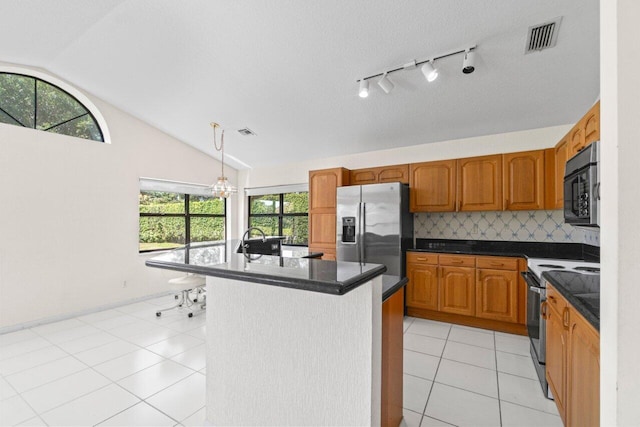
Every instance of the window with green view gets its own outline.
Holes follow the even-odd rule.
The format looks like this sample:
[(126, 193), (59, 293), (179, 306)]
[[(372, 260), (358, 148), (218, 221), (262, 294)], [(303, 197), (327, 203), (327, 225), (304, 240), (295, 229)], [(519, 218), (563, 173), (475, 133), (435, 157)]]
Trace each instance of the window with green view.
[(104, 142), (104, 136), (95, 118), (87, 108), (69, 93), (54, 85), (34, 77), (11, 73), (0, 72), (0, 123), (9, 124), (96, 141)]
[(219, 241), (225, 240), (226, 202), (222, 199), (218, 198), (195, 195), (166, 192), (141, 191), (139, 197), (139, 251), (143, 252), (175, 248), (189, 243)]
[(308, 243), (308, 192), (293, 192), (289, 193), (272, 194), (249, 197), (249, 227), (257, 227), (263, 230), (267, 236), (285, 236), (284, 244), (306, 246)]

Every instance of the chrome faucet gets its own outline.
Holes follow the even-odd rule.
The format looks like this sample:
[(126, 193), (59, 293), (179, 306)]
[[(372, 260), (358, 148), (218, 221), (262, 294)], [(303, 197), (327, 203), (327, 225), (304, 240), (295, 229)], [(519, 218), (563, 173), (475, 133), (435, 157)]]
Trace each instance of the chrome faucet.
[(245, 243), (245, 237), (249, 237), (249, 233), (253, 230), (255, 230), (261, 233), (262, 235), (262, 242), (266, 242), (266, 236), (264, 232), (264, 231), (257, 227), (249, 227), (244, 233), (242, 237), (241, 242), (243, 254), (246, 258), (246, 250), (249, 246), (248, 243)]

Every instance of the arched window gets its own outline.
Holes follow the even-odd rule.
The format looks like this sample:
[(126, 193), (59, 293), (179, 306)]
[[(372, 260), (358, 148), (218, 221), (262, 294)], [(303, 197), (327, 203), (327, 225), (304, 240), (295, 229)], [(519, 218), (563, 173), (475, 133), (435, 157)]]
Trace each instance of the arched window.
[(35, 77), (14, 73), (0, 72), (0, 123), (4, 123), (97, 141), (105, 142), (105, 137), (93, 114), (71, 94), (57, 86)]

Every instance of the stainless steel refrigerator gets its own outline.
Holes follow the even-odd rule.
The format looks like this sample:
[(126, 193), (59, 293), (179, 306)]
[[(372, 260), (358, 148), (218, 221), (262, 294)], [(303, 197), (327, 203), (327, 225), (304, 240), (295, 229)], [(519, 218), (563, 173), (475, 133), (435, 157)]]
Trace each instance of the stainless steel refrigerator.
[(413, 243), (413, 218), (409, 211), (409, 185), (398, 183), (386, 183), (341, 187), (337, 188), (337, 261), (383, 264), (387, 267), (387, 274), (405, 277), (405, 263), (404, 254)]

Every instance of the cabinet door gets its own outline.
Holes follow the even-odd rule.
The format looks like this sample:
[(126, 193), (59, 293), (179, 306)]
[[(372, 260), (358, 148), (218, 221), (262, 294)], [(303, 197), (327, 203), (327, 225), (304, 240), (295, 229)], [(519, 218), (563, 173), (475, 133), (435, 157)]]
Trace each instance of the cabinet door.
[(440, 311), (470, 316), (475, 315), (475, 268), (465, 267), (440, 266), (441, 275), (440, 280)]
[(566, 407), (567, 413), (567, 426), (598, 426), (600, 415), (599, 411), (600, 403), (599, 389), (600, 357), (599, 335), (587, 321), (572, 308), (570, 308), (569, 353), (568, 364), (569, 370), (568, 374)]
[(600, 139), (600, 101), (598, 101), (590, 110), (584, 117), (585, 137), (585, 146), (590, 144)]
[(377, 175), (377, 182), (381, 183), (390, 182), (399, 182), (409, 184), (409, 165), (405, 164), (406, 165), (398, 165), (382, 167), (378, 168)]
[(518, 322), (518, 271), (486, 269), (477, 269), (476, 300), (476, 316), (482, 318), (515, 323)]
[(432, 310), (438, 310), (438, 287), (437, 266), (420, 263), (407, 262), (407, 274), (408, 282), (406, 288), (406, 305), (409, 307), (420, 308)]
[(502, 155), (487, 156), (468, 158), (458, 160), (458, 184), (459, 188), (458, 197), (458, 211), (492, 211), (503, 210), (502, 159)]
[(585, 137), (584, 118), (574, 126), (575, 127), (571, 130), (570, 135), (569, 158), (573, 156), (583, 148), (585, 147)]
[(505, 203), (505, 210), (533, 210), (544, 209), (544, 167), (545, 165), (544, 150), (533, 151), (503, 154), (503, 172)]
[(546, 312), (546, 377), (560, 415), (566, 426), (566, 394), (567, 354), (567, 331), (564, 326), (565, 318), (564, 320), (565, 313), (569, 313), (567, 308), (560, 312), (546, 305)]
[(336, 188), (340, 186), (348, 184), (348, 170), (341, 168), (335, 168), (322, 170), (310, 171), (309, 176), (309, 211), (326, 209), (335, 211), (336, 205)]
[(555, 147), (555, 165), (554, 169), (555, 179), (555, 202), (553, 207), (556, 209), (563, 209), (564, 205), (564, 178), (566, 163), (569, 157), (569, 137), (567, 134)]
[(370, 169), (365, 169), (351, 170), (350, 175), (350, 185), (359, 185), (377, 183), (378, 181), (377, 176), (377, 172), (375, 168), (368, 168)]
[(456, 160), (441, 161), (412, 164), (410, 166), (410, 206), (412, 212), (451, 212), (456, 210)]

